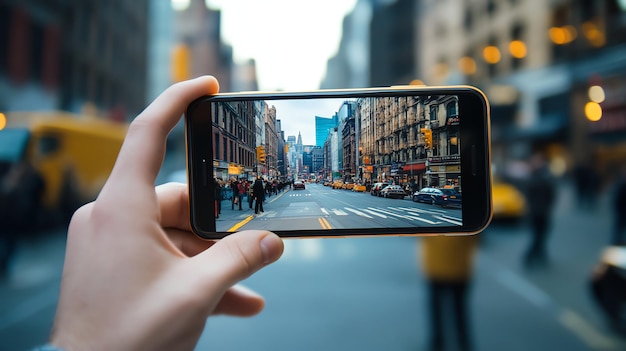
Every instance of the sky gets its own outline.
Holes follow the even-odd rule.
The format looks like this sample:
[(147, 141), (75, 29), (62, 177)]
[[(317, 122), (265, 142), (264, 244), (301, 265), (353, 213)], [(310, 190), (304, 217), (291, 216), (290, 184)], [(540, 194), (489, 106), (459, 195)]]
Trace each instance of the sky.
[(244, 62), (252, 58), (256, 61), (259, 90), (311, 90), (318, 89), (325, 72), (327, 60), (337, 52), (341, 36), (343, 17), (354, 8), (356, 0), (327, 0), (305, 1), (283, 0), (205, 0), (211, 8), (221, 10), (222, 39), (233, 47), (235, 61)]
[(316, 100), (266, 100), (269, 106), (276, 106), (276, 118), (281, 120), (281, 127), (285, 132), (285, 140), (289, 136), (297, 136), (301, 133), (303, 145), (315, 145), (316, 141), (315, 128), (315, 116), (331, 118), (337, 112), (344, 100), (345, 99), (326, 99)]

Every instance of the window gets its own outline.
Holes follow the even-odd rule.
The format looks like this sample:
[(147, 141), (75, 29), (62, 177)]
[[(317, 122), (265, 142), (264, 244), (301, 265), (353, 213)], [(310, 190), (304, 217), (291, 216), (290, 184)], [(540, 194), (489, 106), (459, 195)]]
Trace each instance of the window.
[(448, 118), (452, 117), (457, 116), (457, 106), (455, 102), (451, 102), (446, 105), (447, 116)]
[(437, 120), (438, 106), (439, 105), (431, 105), (430, 108), (430, 121), (435, 121)]

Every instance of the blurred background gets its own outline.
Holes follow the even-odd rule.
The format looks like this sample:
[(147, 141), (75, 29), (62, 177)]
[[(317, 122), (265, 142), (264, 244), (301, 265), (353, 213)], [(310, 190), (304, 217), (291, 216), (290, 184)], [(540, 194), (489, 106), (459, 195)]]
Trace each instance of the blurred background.
[[(306, 90), (322, 88), (352, 88), (406, 84), (471, 84), (483, 90), (491, 102), (495, 222), (474, 241), (431, 242), (413, 238), (313, 239), (287, 242), (284, 258), (245, 282), (267, 297), (266, 311), (252, 319), (221, 317), (210, 319), (197, 349), (348, 350), (418, 350), (443, 349), (432, 332), (440, 315), (446, 348), (486, 350), (626, 350), (626, 255), (624, 251), (626, 214), (626, 1), (620, 0), (369, 0), (298, 2), (291, 1), (143, 0), (82, 1), (0, 0), (0, 350), (24, 350), (46, 341), (53, 320), (64, 255), (66, 224), (74, 209), (95, 197), (110, 171), (130, 121), (169, 84), (208, 73), (218, 77), (222, 92), (246, 90)], [(431, 293), (442, 278), (433, 275), (433, 265), (449, 271), (462, 264), (465, 275), (452, 281), (454, 301), (467, 301), (465, 318), (452, 306), (445, 306), (439, 316)], [(170, 136), (167, 155), (157, 183), (166, 182), (185, 167), (184, 134), (180, 123)], [(457, 333), (459, 319), (466, 319), (466, 333)]]

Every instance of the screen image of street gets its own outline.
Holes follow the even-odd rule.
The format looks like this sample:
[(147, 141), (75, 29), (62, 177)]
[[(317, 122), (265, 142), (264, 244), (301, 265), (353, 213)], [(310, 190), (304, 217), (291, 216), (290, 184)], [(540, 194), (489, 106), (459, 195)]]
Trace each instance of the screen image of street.
[(239, 100), (213, 102), (211, 109), (213, 148), (213, 173), (216, 190), (217, 206), (216, 231), (230, 232), (245, 229), (288, 230), (370, 229), (382, 228), (446, 227), (463, 225), (458, 96), (450, 95), (431, 96), (411, 95), (412, 96), (265, 100)]

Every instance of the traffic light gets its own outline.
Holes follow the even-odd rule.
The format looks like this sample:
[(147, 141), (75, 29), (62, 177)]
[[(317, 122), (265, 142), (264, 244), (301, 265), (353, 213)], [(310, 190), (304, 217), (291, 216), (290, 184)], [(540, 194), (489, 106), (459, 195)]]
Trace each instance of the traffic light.
[(264, 163), (266, 158), (265, 149), (266, 148), (262, 145), (258, 146), (257, 146), (256, 150), (257, 156), (257, 161), (260, 163)]
[(421, 127), (420, 132), (424, 134), (424, 144), (425, 148), (432, 148), (432, 132), (430, 129), (426, 128), (422, 128)]

